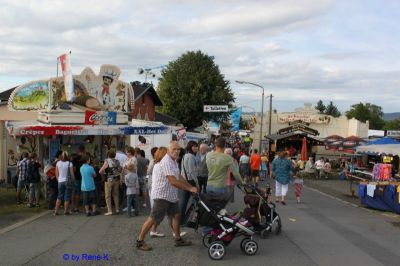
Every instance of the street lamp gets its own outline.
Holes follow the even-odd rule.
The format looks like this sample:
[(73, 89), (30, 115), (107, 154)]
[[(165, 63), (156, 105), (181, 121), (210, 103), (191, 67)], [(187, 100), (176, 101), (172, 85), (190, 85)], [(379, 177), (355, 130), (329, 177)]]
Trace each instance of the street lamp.
[(252, 85), (258, 87), (262, 89), (262, 98), (261, 115), (260, 133), (259, 136), (260, 141), (259, 144), (259, 151), (261, 154), (261, 150), (262, 134), (263, 122), (263, 118), (264, 96), (264, 87), (260, 86), (262, 85), (256, 84), (251, 82), (241, 81), (236, 80), (236, 83), (243, 84), (247, 84)]

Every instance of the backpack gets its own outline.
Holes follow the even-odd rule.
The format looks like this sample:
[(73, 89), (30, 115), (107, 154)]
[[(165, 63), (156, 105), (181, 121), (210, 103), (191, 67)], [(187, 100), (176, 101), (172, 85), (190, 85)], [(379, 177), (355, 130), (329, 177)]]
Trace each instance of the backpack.
[(107, 178), (112, 178), (116, 179), (116, 180), (120, 178), (120, 165), (118, 160), (112, 159), (107, 159), (107, 162), (109, 166), (106, 170), (106, 174)]
[(30, 160), (26, 162), (27, 164), (27, 169), (25, 173), (26, 178), (25, 180), (29, 183), (35, 183), (40, 181), (40, 177), (38, 169), (36, 166), (36, 162)]

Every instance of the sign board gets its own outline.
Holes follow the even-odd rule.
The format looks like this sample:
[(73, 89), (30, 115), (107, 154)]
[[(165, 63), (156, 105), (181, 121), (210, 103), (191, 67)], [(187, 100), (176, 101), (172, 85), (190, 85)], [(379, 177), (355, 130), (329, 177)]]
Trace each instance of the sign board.
[(206, 112), (228, 112), (229, 110), (228, 105), (204, 105), (203, 107), (203, 111)]
[(116, 112), (106, 112), (98, 111), (100, 112), (92, 111), (85, 111), (85, 124), (92, 125), (115, 125), (116, 123)]
[(388, 130), (386, 136), (391, 137), (400, 137), (400, 131), (392, 130)]
[(317, 130), (307, 127), (305, 123), (295, 123), (290, 126), (285, 128), (283, 128), (278, 131), (278, 134), (282, 135), (290, 133), (297, 131), (301, 131), (308, 134), (316, 136), (320, 134), (319, 133)]

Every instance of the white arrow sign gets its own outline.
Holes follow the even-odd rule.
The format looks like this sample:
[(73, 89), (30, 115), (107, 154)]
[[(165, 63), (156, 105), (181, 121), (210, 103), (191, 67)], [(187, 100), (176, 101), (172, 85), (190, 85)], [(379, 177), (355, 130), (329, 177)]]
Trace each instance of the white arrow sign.
[(204, 105), (203, 107), (203, 111), (206, 112), (228, 112), (228, 109), (229, 111), (228, 105)]

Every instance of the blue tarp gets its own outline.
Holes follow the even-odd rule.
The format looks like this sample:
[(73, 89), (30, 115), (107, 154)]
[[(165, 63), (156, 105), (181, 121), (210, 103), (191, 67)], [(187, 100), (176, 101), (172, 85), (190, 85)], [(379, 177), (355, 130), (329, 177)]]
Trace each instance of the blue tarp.
[(371, 197), (366, 194), (366, 185), (360, 183), (359, 188), (359, 195), (362, 204), (368, 207), (380, 210), (394, 212), (400, 214), (399, 196), (396, 190), (396, 186), (392, 185), (386, 186), (383, 195), (378, 195), (377, 191), (375, 191), (374, 197)]

